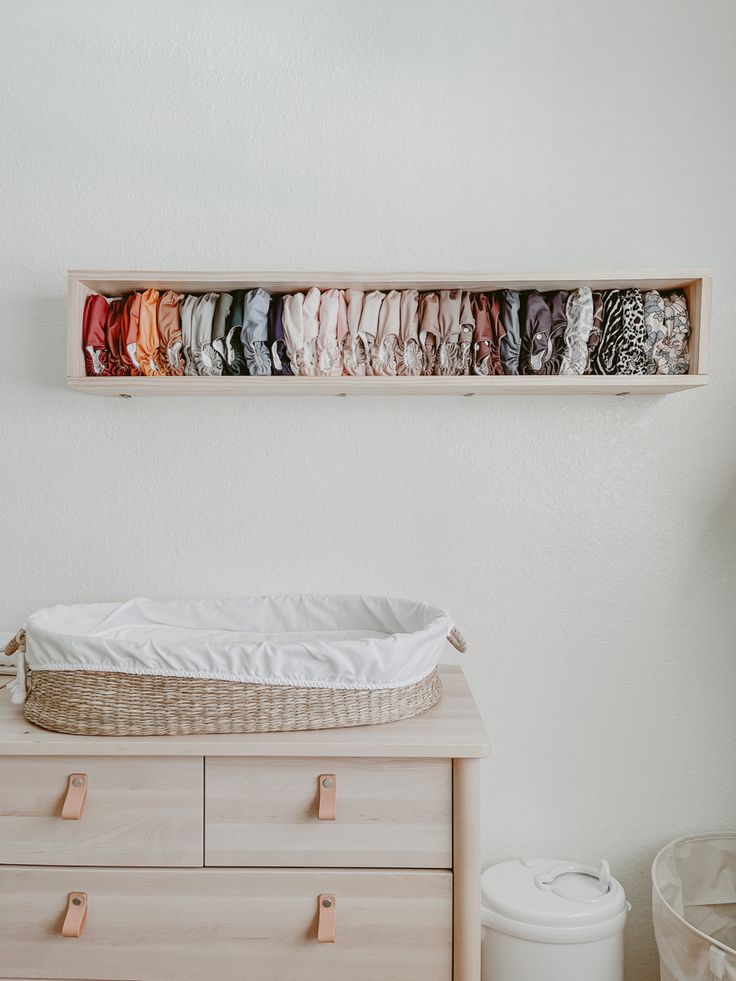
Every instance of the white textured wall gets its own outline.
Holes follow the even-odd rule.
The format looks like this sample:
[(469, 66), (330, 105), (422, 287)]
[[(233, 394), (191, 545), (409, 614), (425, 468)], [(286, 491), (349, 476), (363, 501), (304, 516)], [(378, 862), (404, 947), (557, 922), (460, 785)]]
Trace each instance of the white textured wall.
[[(386, 0), (107, 3), (62, 1), (0, 4), (2, 162), (0, 549), (1, 626), (10, 630), (38, 605), (143, 595), (195, 597), (282, 591), (369, 591), (423, 598), (452, 610), (472, 644), (465, 665), (496, 749), (484, 768), (483, 856), (489, 861), (523, 853), (609, 859), (635, 905), (628, 930), (627, 981), (653, 981), (658, 971), (650, 926), (648, 868), (659, 846), (681, 832), (733, 826), (736, 815), (734, 696), (736, 493), (736, 337), (733, 320), (736, 256), (733, 184), (736, 10), (731, 0), (614, 0), (390, 2)], [(94, 399), (65, 389), (65, 268), (530, 271), (710, 265), (716, 274), (712, 379), (706, 390), (660, 398), (357, 399), (237, 398)]]

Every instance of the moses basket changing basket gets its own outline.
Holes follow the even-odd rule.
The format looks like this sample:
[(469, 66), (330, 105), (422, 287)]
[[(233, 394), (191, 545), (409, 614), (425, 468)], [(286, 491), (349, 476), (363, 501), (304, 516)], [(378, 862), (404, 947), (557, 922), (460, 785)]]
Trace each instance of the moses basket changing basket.
[(420, 603), (380, 597), (340, 596), (283, 596), (199, 601), (160, 601), (137, 599), (126, 602), (52, 607), (34, 612), (5, 652), (19, 652), (19, 668), (11, 689), (12, 701), (23, 704), (26, 719), (42, 727), (63, 733), (125, 736), (256, 732), (326, 728), (383, 723), (410, 717), (433, 707), (442, 693), (437, 664), (447, 639), (460, 651), (466, 646), (445, 611)]

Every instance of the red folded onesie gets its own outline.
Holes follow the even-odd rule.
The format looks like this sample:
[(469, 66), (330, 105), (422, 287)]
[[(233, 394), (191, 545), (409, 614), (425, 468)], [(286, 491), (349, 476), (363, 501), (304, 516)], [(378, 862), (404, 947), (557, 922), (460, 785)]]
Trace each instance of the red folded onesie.
[(109, 355), (109, 366), (110, 374), (114, 376), (128, 375), (130, 371), (124, 357), (123, 314), (125, 301), (119, 297), (109, 301), (105, 330)]
[(108, 300), (100, 294), (91, 294), (86, 298), (83, 313), (83, 346), (85, 362), (85, 368), (87, 376), (104, 376), (110, 374), (109, 365), (109, 355), (106, 338), (105, 329), (108, 307)]
[(141, 308), (141, 293), (133, 292), (126, 298), (123, 310), (123, 318), (122, 335), (124, 343), (123, 356), (130, 375), (136, 376), (140, 375), (141, 371), (137, 356), (137, 341), (139, 329)]

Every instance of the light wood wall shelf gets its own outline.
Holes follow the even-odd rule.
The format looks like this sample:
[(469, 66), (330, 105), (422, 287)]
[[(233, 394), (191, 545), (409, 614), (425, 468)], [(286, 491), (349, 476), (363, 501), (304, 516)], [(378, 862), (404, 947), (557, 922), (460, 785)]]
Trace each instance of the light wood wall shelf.
[[(712, 278), (708, 271), (587, 273), (558, 275), (542, 274), (502, 275), (433, 273), (429, 274), (224, 273), (127, 271), (73, 271), (68, 273), (68, 385), (89, 394), (130, 397), (136, 395), (370, 395), (485, 395), (664, 394), (702, 387), (708, 381), (708, 364)], [(687, 297), (691, 324), (689, 375), (536, 376), (338, 377), (86, 377), (82, 345), (82, 312), (86, 298), (91, 292), (112, 296), (150, 287), (187, 292), (246, 290), (260, 286), (273, 293), (289, 293), (315, 286), (319, 288), (406, 289), (432, 290), (459, 288), (474, 291), (489, 291), (506, 288), (545, 291), (589, 286), (592, 290), (634, 287), (664, 291), (682, 289)]]

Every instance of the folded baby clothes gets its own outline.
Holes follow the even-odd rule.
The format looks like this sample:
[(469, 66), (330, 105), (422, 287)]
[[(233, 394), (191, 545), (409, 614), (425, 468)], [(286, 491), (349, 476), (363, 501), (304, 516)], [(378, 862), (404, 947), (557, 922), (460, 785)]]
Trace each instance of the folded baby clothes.
[(460, 318), (460, 333), (458, 357), (455, 372), (459, 375), (469, 375), (471, 371), (475, 325), (472, 300), (472, 294), (468, 291), (463, 291)]
[(586, 374), (592, 374), (596, 373), (596, 353), (602, 332), (603, 322), (603, 300), (602, 293), (598, 291), (592, 291), (593, 309), (593, 326), (588, 339), (588, 364), (586, 370)]
[(159, 291), (151, 288), (141, 294), (139, 325), (137, 339), (137, 360), (144, 376), (155, 376), (164, 374), (161, 364), (160, 343), (158, 327), (158, 309), (160, 298)]
[(100, 294), (89, 294), (86, 299), (83, 310), (83, 345), (85, 361), (85, 371), (88, 376), (105, 376), (110, 374), (110, 361), (107, 343), (106, 326), (108, 311), (108, 300)]
[(520, 373), (521, 342), (520, 307), (520, 295), (517, 290), (501, 290), (500, 303), (500, 315), (504, 333), (500, 340), (499, 347), (501, 361), (504, 369), (504, 373), (508, 375), (516, 375)]
[(567, 302), (570, 291), (564, 290), (547, 293), (545, 298), (549, 307), (551, 316), (551, 327), (549, 336), (548, 355), (544, 360), (543, 373), (548, 374), (559, 374), (566, 348), (565, 343), (565, 334), (567, 326)]
[(183, 351), (185, 362), (185, 376), (195, 376), (199, 374), (195, 354), (195, 347), (193, 314), (197, 301), (197, 297), (190, 294), (185, 296), (180, 305), (180, 311)]
[(278, 298), (271, 306), (269, 310), (269, 344), (271, 353), (273, 370), (276, 375), (291, 375), (292, 373), (285, 342), (283, 322), (283, 298)]
[(84, 303), (82, 329), (85, 370), (92, 375), (215, 375), (390, 376), (432, 375), (443, 376), (518, 374), (545, 375), (688, 373), (690, 327), (686, 297), (680, 289), (666, 296), (655, 289), (643, 294), (637, 287), (592, 292), (589, 287), (544, 292), (507, 289), (484, 293), (450, 288), (422, 293), (415, 289), (397, 290), (317, 289), (272, 297), (266, 289), (185, 295), (151, 288), (116, 299), (91, 294)]
[(521, 320), (522, 326), (522, 341), (520, 363), (520, 369), (522, 374), (540, 374), (544, 373), (546, 363), (551, 354), (550, 336), (552, 328), (552, 314), (545, 298), (538, 290), (532, 290), (525, 293)]
[(605, 375), (615, 374), (617, 369), (618, 353), (624, 329), (623, 318), (623, 297), (621, 291), (616, 288), (603, 292), (602, 317), (602, 326), (601, 335), (595, 353), (595, 373)]
[(374, 290), (364, 294), (359, 326), (359, 336), (365, 352), (366, 375), (374, 374), (372, 361), (378, 330), (380, 312), (384, 299), (384, 293), (378, 290)]
[(501, 321), (501, 300), (498, 293), (480, 293), (473, 296), (474, 334), (472, 365), (473, 373), (477, 375), (502, 375), (504, 371), (500, 353), (500, 343), (505, 334), (505, 330)]
[(594, 303), (592, 293), (589, 287), (582, 287), (569, 293), (566, 305), (566, 325), (564, 333), (564, 352), (558, 372), (563, 375), (584, 375), (587, 369), (589, 360), (588, 342), (594, 321)]
[(248, 374), (242, 343), (242, 330), (244, 319), (244, 308), (245, 290), (237, 290), (232, 292), (232, 301), (226, 321), (225, 346), (226, 352), (222, 372), (232, 376), (239, 376)]
[(285, 342), (291, 368), (292, 374), (297, 375), (302, 375), (304, 339), (303, 314), (304, 294), (299, 292), (285, 295), (283, 299), (283, 325)]
[(141, 306), (141, 296), (139, 292), (130, 293), (123, 308), (123, 334), (125, 343), (124, 356), (130, 375), (136, 376), (140, 375), (141, 371), (137, 356), (137, 340), (139, 329)]
[(647, 373), (645, 348), (647, 334), (644, 316), (644, 305), (641, 291), (637, 288), (624, 290), (622, 304), (623, 330), (616, 360), (616, 373), (624, 375), (638, 375)]
[(439, 320), (439, 295), (435, 292), (421, 294), (419, 309), (419, 337), (423, 355), (423, 375), (433, 375), (437, 373), (437, 366), (439, 346), (441, 342)]
[(184, 360), (182, 350), (182, 337), (180, 313), (180, 305), (184, 296), (169, 289), (161, 295), (158, 310), (158, 326), (161, 356), (161, 363), (165, 374), (181, 376), (184, 372)]
[(233, 301), (232, 293), (219, 293), (216, 304), (212, 327), (212, 346), (222, 362), (222, 373), (225, 375), (228, 350), (227, 345), (228, 319)]
[(346, 289), (345, 295), (348, 331), (344, 341), (343, 352), (344, 369), (346, 374), (356, 376), (366, 376), (369, 357), (360, 336), (360, 322), (365, 294), (362, 290), (352, 289)]
[(414, 376), (422, 374), (423, 356), (419, 341), (419, 294), (415, 288), (401, 291), (400, 308), (400, 323), (399, 336), (396, 350), (397, 366), (397, 374), (403, 376)]
[(317, 346), (319, 331), (319, 310), (321, 299), (320, 289), (312, 287), (305, 293), (302, 308), (302, 319), (303, 345), (300, 357), (300, 375), (313, 376), (317, 374)]
[(664, 316), (665, 338), (660, 355), (657, 361), (657, 374), (687, 374), (689, 370), (689, 347), (690, 325), (687, 302), (683, 293), (676, 292), (664, 297)]
[(436, 373), (440, 375), (455, 375), (460, 355), (460, 338), (461, 334), (460, 317), (462, 302), (462, 294), (460, 290), (441, 290), (439, 294), (439, 309), (438, 313), (439, 335), (439, 345), (436, 366)]
[(271, 374), (271, 358), (268, 346), (268, 315), (271, 299), (270, 294), (262, 288), (256, 288), (247, 293), (244, 300), (244, 306), (243, 325), (241, 333), (244, 354), (249, 374), (262, 376)]
[(393, 376), (397, 374), (397, 352), (400, 330), (401, 293), (397, 290), (390, 290), (385, 294), (380, 308), (376, 338), (372, 352), (371, 361), (374, 375), (382, 375)]
[(343, 349), (348, 331), (346, 302), (344, 292), (338, 289), (329, 289), (322, 292), (319, 313), (319, 327), (317, 345), (317, 373), (323, 376), (341, 376), (343, 372)]
[(217, 293), (211, 292), (198, 297), (192, 308), (192, 355), (196, 368), (197, 374), (203, 376), (214, 376), (221, 375), (223, 363), (222, 359), (212, 346), (212, 330), (217, 300)]
[(125, 376), (131, 372), (125, 358), (124, 321), (124, 315), (125, 300), (121, 298), (115, 298), (110, 300), (108, 308), (105, 329), (108, 350), (110, 374), (116, 376)]

